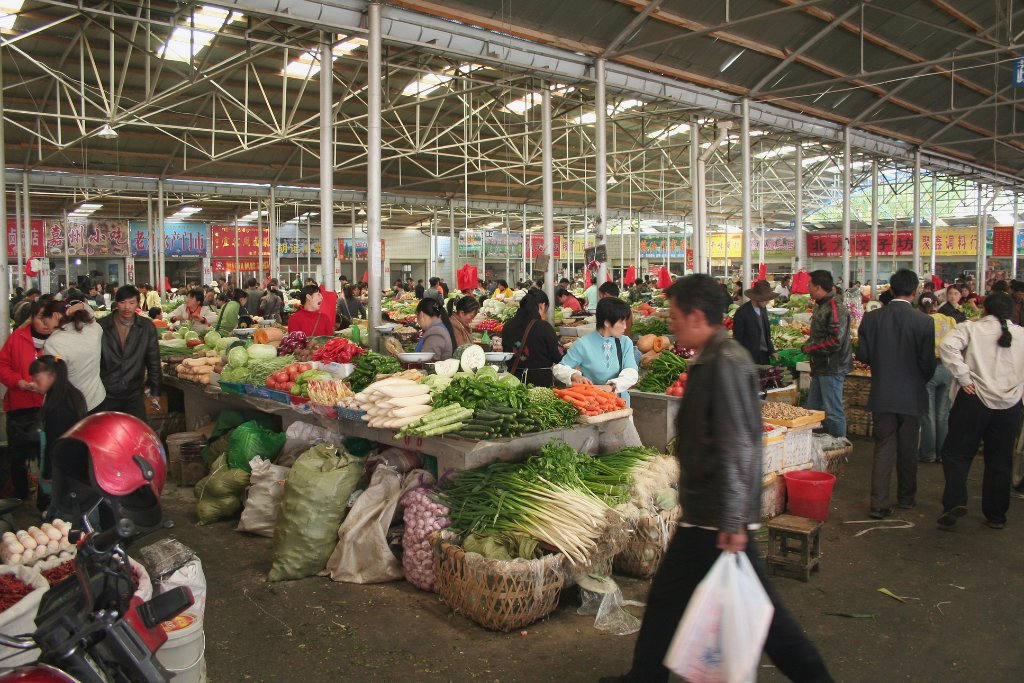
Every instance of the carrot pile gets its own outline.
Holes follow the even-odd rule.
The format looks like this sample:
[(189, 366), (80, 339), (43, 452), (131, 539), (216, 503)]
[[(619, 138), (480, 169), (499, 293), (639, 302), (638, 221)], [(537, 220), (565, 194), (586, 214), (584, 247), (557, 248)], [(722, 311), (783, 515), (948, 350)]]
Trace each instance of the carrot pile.
[(624, 400), (612, 393), (598, 389), (591, 385), (578, 384), (566, 389), (555, 389), (554, 392), (557, 397), (575, 406), (580, 413), (587, 416), (594, 416), (626, 408), (626, 404)]

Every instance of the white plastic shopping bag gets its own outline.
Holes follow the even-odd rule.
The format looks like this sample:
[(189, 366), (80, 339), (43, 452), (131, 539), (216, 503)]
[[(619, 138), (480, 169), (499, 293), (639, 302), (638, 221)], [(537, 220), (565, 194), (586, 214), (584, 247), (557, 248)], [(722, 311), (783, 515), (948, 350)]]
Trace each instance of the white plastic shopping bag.
[(691, 683), (749, 683), (755, 681), (757, 668), (774, 611), (773, 606), (745, 553), (723, 552), (693, 593), (664, 660), (664, 666)]

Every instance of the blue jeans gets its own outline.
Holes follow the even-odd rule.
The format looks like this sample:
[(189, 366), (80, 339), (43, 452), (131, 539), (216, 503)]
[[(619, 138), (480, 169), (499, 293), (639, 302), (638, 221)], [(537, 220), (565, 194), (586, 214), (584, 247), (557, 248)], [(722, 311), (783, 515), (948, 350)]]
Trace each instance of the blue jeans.
[(951, 403), (949, 396), (951, 376), (947, 368), (940, 362), (937, 366), (933, 376), (926, 386), (928, 398), (928, 411), (922, 416), (921, 425), (922, 430), (920, 444), (919, 457), (924, 460), (933, 461), (941, 453), (948, 431), (948, 419)]
[(807, 404), (809, 409), (816, 410), (824, 410), (826, 414), (823, 425), (826, 432), (835, 437), (846, 437), (846, 422), (843, 401), (843, 389), (846, 375), (812, 375)]

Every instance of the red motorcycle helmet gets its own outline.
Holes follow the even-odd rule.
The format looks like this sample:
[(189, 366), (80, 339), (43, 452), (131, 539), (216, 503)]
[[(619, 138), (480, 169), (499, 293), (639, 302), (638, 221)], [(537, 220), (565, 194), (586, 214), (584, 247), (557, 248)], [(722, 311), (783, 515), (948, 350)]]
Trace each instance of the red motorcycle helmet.
[(160, 440), (150, 427), (134, 416), (117, 412), (104, 412), (86, 417), (62, 436), (55, 444), (53, 458), (53, 502), (58, 515), (74, 520), (105, 502), (109, 509), (100, 511), (104, 526), (127, 517), (141, 527), (153, 527), (161, 521), (160, 498), (166, 479), (166, 453)]

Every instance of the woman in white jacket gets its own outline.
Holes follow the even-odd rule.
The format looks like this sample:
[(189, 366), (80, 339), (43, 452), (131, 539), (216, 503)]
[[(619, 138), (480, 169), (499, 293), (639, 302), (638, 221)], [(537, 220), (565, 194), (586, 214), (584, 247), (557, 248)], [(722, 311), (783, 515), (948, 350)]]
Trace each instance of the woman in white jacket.
[(102, 329), (93, 316), (88, 306), (82, 301), (69, 301), (64, 310), (60, 328), (53, 332), (43, 345), (43, 353), (61, 358), (67, 365), (69, 382), (85, 396), (87, 410), (91, 412), (99, 406), (107, 396), (100, 375)]
[(1007, 293), (994, 293), (984, 300), (985, 316), (979, 320), (962, 324), (945, 336), (940, 345), (940, 358), (952, 377), (951, 391), (954, 401), (949, 416), (949, 429), (942, 454), (945, 483), (943, 498), (943, 513), (938, 520), (940, 527), (951, 528), (967, 511), (967, 477), (979, 445), (983, 443), (985, 465), (982, 486), (982, 510), (989, 528), (1000, 529), (1005, 527), (1010, 496), (1011, 474), (1014, 443), (1024, 414), (1021, 395), (1024, 390), (1024, 329), (1009, 322), (1014, 310), (1013, 300)]

